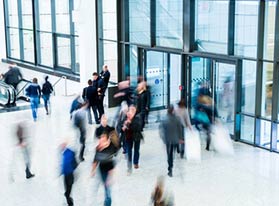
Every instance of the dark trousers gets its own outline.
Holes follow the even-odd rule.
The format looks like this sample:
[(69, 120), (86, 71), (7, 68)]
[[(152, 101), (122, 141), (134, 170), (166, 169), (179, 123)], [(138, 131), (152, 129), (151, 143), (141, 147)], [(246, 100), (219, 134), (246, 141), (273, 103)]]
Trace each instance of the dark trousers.
[(206, 131), (207, 135), (206, 142), (206, 150), (209, 150), (211, 141), (210, 130), (210, 125), (203, 125), (203, 127)]
[(98, 103), (97, 102), (97, 107), (99, 114), (99, 119), (101, 119), (101, 118), (104, 113), (104, 107), (103, 103), (104, 99), (104, 96), (99, 96)]
[(174, 148), (175, 148), (179, 145), (173, 144), (166, 144), (167, 155), (168, 167), (168, 171), (171, 172), (172, 172), (173, 164), (173, 160)]
[(71, 206), (73, 205), (73, 200), (70, 196), (72, 188), (72, 186), (74, 182), (74, 177), (73, 173), (71, 173), (67, 175), (64, 175), (64, 182), (65, 192), (64, 194), (66, 198), (68, 205)]
[(89, 105), (88, 110), (88, 118), (89, 124), (92, 124), (92, 120), (91, 109), (92, 109), (95, 121), (96, 125), (97, 124), (99, 123), (99, 119), (97, 109), (98, 111), (97, 105)]
[(41, 97), (43, 97), (45, 109), (48, 114), (49, 112), (48, 107), (50, 96), (49, 94), (45, 94)]
[(101, 177), (103, 183), (105, 188), (105, 197), (104, 206), (111, 206), (111, 201), (112, 203), (111, 197), (111, 193), (109, 184), (107, 184), (107, 182), (109, 175), (109, 171), (100, 169)]
[(142, 131), (145, 125), (145, 121), (146, 113), (145, 112), (141, 112), (141, 121)]
[(83, 159), (85, 147), (86, 133), (86, 132), (85, 128), (81, 127), (79, 127), (80, 133), (80, 141), (81, 147), (79, 157), (81, 159)]
[(132, 161), (133, 145), (134, 147), (134, 153), (133, 160), (133, 164), (135, 164), (135, 165), (139, 163), (139, 159), (140, 153), (139, 154), (140, 146), (140, 141), (136, 141), (131, 140), (127, 141), (126, 142), (126, 146), (128, 157), (128, 169), (131, 169), (132, 167)]

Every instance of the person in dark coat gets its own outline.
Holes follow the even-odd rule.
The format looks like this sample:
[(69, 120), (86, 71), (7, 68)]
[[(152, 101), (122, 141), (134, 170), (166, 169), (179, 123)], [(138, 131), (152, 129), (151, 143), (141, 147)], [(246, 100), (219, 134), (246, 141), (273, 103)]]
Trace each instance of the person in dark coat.
[(104, 64), (103, 69), (100, 74), (100, 78), (103, 79), (105, 86), (105, 90), (107, 89), (110, 78), (110, 73), (108, 69), (108, 67), (109, 66), (105, 65)]
[(75, 111), (79, 109), (80, 107), (81, 109), (82, 104), (82, 100), (79, 94), (73, 101), (71, 105), (70, 112), (70, 119), (72, 119), (73, 113)]
[(104, 185), (105, 189), (105, 197), (104, 206), (112, 206), (111, 189), (110, 191), (111, 183), (110, 179), (111, 180), (113, 172), (115, 165), (114, 159), (113, 159), (117, 152), (117, 149), (110, 140), (107, 132), (104, 132), (100, 137), (99, 142), (96, 148), (96, 152), (92, 166), (91, 177), (95, 176), (96, 172), (98, 166), (100, 174), (101, 174), (101, 179)]
[(38, 82), (37, 78), (33, 78), (33, 80), (31, 84), (26, 88), (26, 93), (30, 98), (31, 107), (33, 119), (35, 121), (37, 121), (37, 112), (40, 98), (41, 94), (41, 89), (39, 85), (38, 86)]
[(137, 92), (138, 91), (137, 108), (137, 114), (140, 114), (141, 119), (142, 131), (145, 125), (145, 120), (147, 111), (148, 113), (149, 107), (149, 103), (150, 101), (149, 96), (146, 90), (146, 82), (143, 81), (138, 84)]
[(114, 128), (109, 126), (107, 123), (107, 118), (104, 114), (101, 118), (101, 125), (97, 128), (96, 128), (94, 136), (95, 138), (100, 139), (102, 133), (103, 134), (105, 132), (109, 133), (108, 134), (112, 131), (114, 130)]
[(22, 78), (23, 78), (22, 74), (19, 69), (16, 65), (15, 63), (14, 65), (10, 65), (9, 68), (9, 69), (6, 73), (1, 75), (4, 80), (5, 83), (13, 86), (16, 91), (17, 87), (17, 86)]
[(48, 105), (50, 101), (50, 95), (53, 91), (53, 88), (51, 84), (48, 80), (49, 77), (47, 75), (45, 78), (45, 82), (42, 86), (42, 95), (44, 102), (44, 104), (47, 116), (49, 113), (49, 109)]
[[(142, 127), (141, 124), (141, 119), (139, 115), (136, 115), (136, 109), (134, 106), (130, 106), (128, 111), (127, 114), (127, 118), (124, 123), (122, 129), (125, 133), (125, 139), (127, 152), (128, 158), (128, 175), (131, 174), (132, 170), (132, 156), (133, 156), (133, 160), (134, 168), (137, 169), (139, 168), (140, 147), (141, 140), (143, 139), (143, 136), (141, 132)], [(134, 148), (134, 156), (131, 154), (133, 154), (133, 146)]]
[(63, 143), (61, 146), (62, 154), (62, 158), (61, 173), (64, 177), (64, 181), (65, 193), (64, 193), (67, 203), (69, 206), (73, 206), (73, 198), (69, 195), (71, 195), (71, 192), (74, 181), (74, 171), (78, 165), (75, 157), (75, 153), (73, 149), (70, 148), (67, 144), (68, 143)]
[(99, 120), (105, 112), (104, 111), (104, 102), (105, 92), (107, 87), (106, 84), (102, 78), (99, 78), (98, 81), (97, 91), (98, 95), (98, 101), (97, 105), (99, 114)]
[(174, 113), (174, 109), (173, 105), (170, 105), (167, 111), (167, 115), (165, 119), (161, 122), (159, 126), (160, 136), (165, 144), (166, 146), (167, 155), (168, 163), (168, 174), (171, 178), (173, 174), (172, 172), (173, 164), (173, 159), (174, 149), (178, 147), (179, 143), (182, 143), (183, 139), (182, 130), (181, 124), (179, 120), (175, 115)]

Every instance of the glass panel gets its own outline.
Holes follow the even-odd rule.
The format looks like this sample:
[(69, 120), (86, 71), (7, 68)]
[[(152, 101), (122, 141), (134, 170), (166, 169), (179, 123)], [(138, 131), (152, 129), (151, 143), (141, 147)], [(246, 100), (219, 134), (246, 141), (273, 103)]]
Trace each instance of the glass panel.
[(103, 7), (103, 38), (106, 39), (117, 40), (117, 25), (116, 6), (116, 0), (105, 0), (101, 1), (103, 2), (102, 9)]
[(77, 37), (75, 37), (75, 54), (76, 64), (75, 71), (76, 73), (80, 73), (80, 65), (79, 50), (79, 38)]
[(266, 1), (265, 14), (265, 20), (264, 39), (264, 59), (273, 60), (274, 58), (274, 42), (275, 24), (275, 17), (276, 1), (268, 1), (267, 3)]
[(219, 0), (215, 1), (209, 0), (197, 0), (196, 7), (196, 24), (195, 28), (196, 37), (196, 41), (198, 45), (198, 50), (203, 51), (218, 53), (222, 53), (227, 54), (228, 25), (228, 10), (229, 0)]
[(215, 66), (216, 70), (215, 85), (215, 94), (214, 98), (216, 103), (216, 107), (218, 112), (218, 114), (223, 123), (226, 125), (229, 130), (230, 134), (234, 134), (234, 116), (235, 110), (234, 112), (235, 102), (235, 65), (228, 64), (217, 62)]
[(250, 143), (254, 143), (254, 118), (242, 115), (241, 118), (241, 130), (240, 139), (246, 141)]
[(130, 85), (134, 87), (136, 87), (137, 83), (138, 71), (138, 58), (137, 47), (135, 46), (130, 46), (130, 69), (129, 67), (130, 75)]
[(167, 54), (165, 53), (157, 52), (149, 51), (151, 52), (147, 52), (147, 63), (146, 72), (145, 70), (147, 85), (151, 86), (150, 87), (151, 98), (150, 103), (150, 108), (154, 108), (163, 106), (167, 106), (168, 92), (167, 85), (168, 87), (167, 73)]
[(11, 53), (10, 54), (12, 58), (20, 59), (20, 54), (19, 37), (19, 31), (18, 29), (14, 29), (10, 28), (11, 29), (7, 29), (9, 30), (10, 40), (10, 49)]
[(271, 132), (271, 122), (269, 121), (262, 120), (258, 120), (260, 125), (259, 130), (260, 128), (260, 136), (259, 141), (260, 139), (259, 145), (267, 148), (270, 148)]
[(104, 64), (107, 64), (111, 75), (110, 77), (110, 81), (114, 82), (118, 82), (118, 78), (117, 77), (118, 73), (117, 68), (118, 68), (117, 63), (118, 63), (117, 48), (117, 43), (115, 42), (103, 41), (104, 59)]
[(271, 119), (272, 100), (272, 94), (273, 76), (273, 64), (271, 63), (264, 63), (263, 66), (263, 71), (262, 90), (262, 102), (261, 115), (267, 118)]
[(48, 33), (42, 33), (41, 31), (40, 36), (40, 40), (41, 58), (41, 65), (53, 67), (53, 55), (52, 38), (52, 34)]
[(130, 32), (129, 30), (130, 38), (130, 42), (143, 44), (150, 45), (150, 0), (129, 0), (129, 24)]
[(34, 44), (33, 35), (33, 31), (25, 30), (23, 30), (23, 37), (24, 53), (24, 60), (30, 62), (34, 63)]
[(255, 110), (255, 101), (256, 77), (256, 62), (252, 61), (248, 61), (244, 60), (243, 63), (242, 82), (242, 103), (241, 101), (242, 108), (242, 112), (246, 112), (249, 113), (254, 114)]
[[(191, 105), (194, 109), (195, 108), (197, 103), (198, 99), (197, 99), (201, 89), (207, 87), (209, 87), (210, 71), (210, 63), (208, 59), (198, 57), (194, 57), (191, 61), (192, 66), (191, 81), (191, 85), (192, 89), (191, 94), (192, 96), (191, 101)], [(191, 110), (192, 112), (195, 110)]]
[(32, 7), (32, 0), (21, 0), (22, 2), (22, 14), (23, 28), (26, 29), (32, 29), (33, 31), (33, 24)]
[(68, 38), (57, 37), (57, 48), (58, 62), (58, 66), (61, 67), (67, 68), (71, 69), (71, 54), (70, 39)]
[(256, 57), (257, 51), (257, 42), (258, 20), (258, 12), (259, 2), (257, 1), (236, 1), (235, 28), (235, 54), (237, 55), (251, 57)]
[(14, 27), (18, 27), (18, 7), (17, 0), (8, 0), (8, 7), (9, 21), (9, 25), (6, 26)]
[(52, 21), (51, 12), (51, 0), (44, 0), (42, 1), (38, 1), (39, 5), (39, 18), (40, 22), (39, 26), (40, 26), (39, 30), (43, 31), (47, 31), (51, 32), (52, 30), (52, 24), (51, 19)]
[(181, 84), (181, 55), (170, 54), (170, 69), (169, 73), (171, 74), (170, 77), (170, 103), (176, 103), (180, 100), (181, 96), (181, 90), (180, 92), (179, 87)]
[(70, 23), (69, 6), (69, 0), (57, 0), (55, 1), (56, 9), (56, 31), (57, 33), (70, 34)]
[(170, 47), (181, 48), (183, 47), (182, 29), (183, 23), (182, 24), (183, 10), (183, 1), (181, 0), (171, 0), (167, 1), (163, 0), (157, 0), (156, 3), (156, 44), (160, 46)]

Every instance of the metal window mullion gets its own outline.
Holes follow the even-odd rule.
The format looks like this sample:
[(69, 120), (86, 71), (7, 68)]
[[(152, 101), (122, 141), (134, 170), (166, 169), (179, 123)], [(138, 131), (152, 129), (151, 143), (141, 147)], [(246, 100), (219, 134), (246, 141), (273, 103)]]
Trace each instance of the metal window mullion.
[(228, 21), (228, 47), (227, 51), (228, 55), (234, 55), (235, 33), (235, 14), (236, 0), (229, 0), (229, 4)]
[(256, 88), (255, 109), (255, 121), (254, 140), (254, 144), (259, 145), (260, 145), (261, 120), (258, 118), (261, 117), (262, 96), (263, 78), (263, 63), (261, 59), (263, 58), (264, 38), (264, 34), (265, 12), (265, 2), (260, 0), (259, 5), (258, 25), (257, 44), (257, 61), (256, 84)]
[(194, 0), (183, 0), (183, 50), (188, 52), (192, 52), (195, 48), (194, 49), (195, 41), (195, 5), (196, 1)]
[(117, 57), (118, 61), (117, 66), (117, 82), (120, 81), (124, 80), (123, 77), (123, 76), (124, 70), (123, 72), (124, 64), (124, 52), (122, 44), (120, 43), (123, 39), (123, 26), (122, 21), (123, 23), (123, 17), (122, 13), (123, 9), (122, 1), (118, 0), (116, 0), (116, 15), (117, 19), (116, 23), (117, 33)]
[(97, 58), (97, 72), (100, 72), (101, 70), (101, 68), (104, 63), (104, 41), (100, 39), (104, 38), (103, 37), (103, 17), (102, 19), (103, 14), (103, 10), (102, 1), (96, 1), (95, 4), (96, 11), (95, 15), (96, 19), (96, 38), (97, 52), (98, 54), (96, 60)]
[(38, 65), (38, 56), (41, 56), (37, 53), (39, 50), (37, 46), (38, 46), (37, 38), (38, 40), (37, 35), (36, 28), (38, 23), (37, 12), (39, 11), (37, 5), (37, 0), (32, 0), (32, 12), (33, 28), (33, 42), (34, 46), (33, 44), (34, 52), (34, 64), (37, 65)]
[(156, 45), (156, 0), (152, 0), (151, 2), (150, 0), (150, 19), (151, 19), (150, 23), (150, 27), (151, 39), (150, 37), (151, 42), (149, 43), (151, 43), (151, 47), (155, 47)]
[(58, 65), (57, 66), (58, 62), (57, 49), (56, 30), (56, 15), (55, 0), (51, 0), (51, 16), (52, 32), (52, 47), (53, 53), (52, 51), (53, 57), (53, 69), (55, 69)]
[(5, 34), (6, 50), (6, 57), (10, 57), (11, 55), (11, 47), (10, 30), (8, 29), (9, 23), (9, 14), (8, 5), (8, 1), (3, 0), (3, 4), (4, 18)]
[(188, 59), (186, 55), (184, 54), (182, 54), (181, 57), (181, 65), (180, 69), (181, 71), (181, 75), (180, 80), (182, 88), (180, 94), (180, 98), (184, 98), (186, 103), (186, 107), (187, 106), (189, 105), (187, 99), (187, 95), (188, 93), (187, 88), (188, 88), (186, 84), (187, 84), (187, 68), (188, 70), (187, 63)]
[(69, 21), (70, 25), (69, 24), (70, 28), (70, 42), (71, 58), (71, 69), (73, 73), (74, 73), (78, 72), (76, 70), (76, 63), (75, 40), (75, 25), (74, 25), (72, 12), (74, 9), (74, 3), (73, 1), (75, 0), (69, 0), (69, 19), (70, 17)]
[(23, 29), (22, 13), (22, 0), (18, 0), (18, 20), (19, 34), (19, 38), (20, 54), (20, 60), (24, 60), (24, 48), (23, 31), (22, 27)]

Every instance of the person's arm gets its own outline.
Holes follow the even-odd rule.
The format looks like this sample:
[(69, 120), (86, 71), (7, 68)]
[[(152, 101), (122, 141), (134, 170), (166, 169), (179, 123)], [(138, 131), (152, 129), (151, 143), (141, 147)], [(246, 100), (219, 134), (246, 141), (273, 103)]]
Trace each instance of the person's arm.
[(191, 130), (192, 130), (191, 121), (190, 120), (189, 113), (187, 108), (185, 108), (185, 118), (186, 126)]
[(96, 170), (98, 163), (95, 159), (92, 165), (91, 176), (92, 177), (94, 177), (96, 173)]

